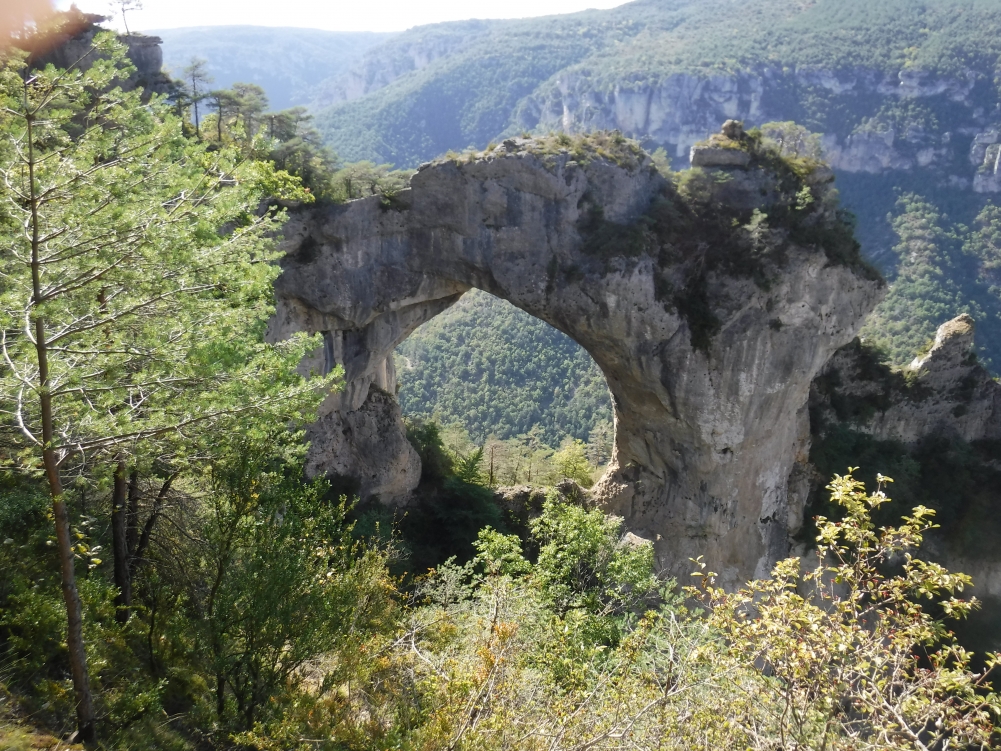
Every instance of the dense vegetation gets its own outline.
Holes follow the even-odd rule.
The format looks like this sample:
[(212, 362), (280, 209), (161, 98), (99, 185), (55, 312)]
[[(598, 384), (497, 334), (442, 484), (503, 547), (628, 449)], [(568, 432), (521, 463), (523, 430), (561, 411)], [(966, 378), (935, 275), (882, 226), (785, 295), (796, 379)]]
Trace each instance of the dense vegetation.
[(1001, 250), (997, 243), (1001, 225), (1001, 212), (993, 201), (972, 202), (965, 210), (960, 208), (950, 217), (945, 211), (948, 207), (939, 207), (925, 196), (899, 192), (892, 227), (898, 241), (893, 247), (897, 262), (889, 294), (868, 320), (862, 334), (869, 341), (882, 349), (891, 362), (902, 365), (910, 361), (933, 337), (938, 326), (961, 313), (969, 313), (978, 323), (976, 339), (980, 356), (985, 365), (997, 372), (1001, 363), (1001, 278), (997, 275), (1001, 265)]
[(420, 419), (434, 419), (443, 424), (459, 423), (478, 444), (492, 436), (504, 440), (535, 431), (543, 444), (557, 447), (566, 436), (586, 441), (597, 424), (611, 422), (611, 407), (607, 387), (598, 367), (578, 344), (543, 322), (481, 291), (470, 291), (460, 302), (422, 327), (397, 349), (395, 360), (400, 388), (397, 396), (405, 413)]

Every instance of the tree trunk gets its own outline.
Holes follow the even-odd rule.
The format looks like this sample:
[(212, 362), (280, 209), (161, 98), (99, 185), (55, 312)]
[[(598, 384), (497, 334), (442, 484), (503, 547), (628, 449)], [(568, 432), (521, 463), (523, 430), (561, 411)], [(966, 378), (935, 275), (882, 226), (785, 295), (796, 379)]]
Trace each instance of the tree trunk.
[(138, 471), (134, 471), (130, 474), (128, 492), (128, 504), (126, 522), (126, 545), (129, 557), (130, 573), (130, 580), (133, 567), (132, 558), (135, 556), (139, 538), (139, 524), (138, 520), (140, 491), (139, 482), (140, 477)]
[(154, 502), (151, 512), (135, 545), (130, 544), (129, 572), (130, 580), (134, 578), (137, 571), (144, 561), (144, 557), (150, 542), (152, 532), (159, 516), (162, 512), (165, 500), (170, 490), (172, 483), (179, 473), (175, 472), (169, 476), (163, 484)]
[(53, 494), (53, 509), (60, 562), (62, 591), (67, 614), (67, 647), (77, 703), (77, 740), (86, 743), (93, 743), (96, 739), (95, 717), (86, 661), (86, 656), (82, 632), (82, 607), (75, 581), (74, 562), (67, 509), (59, 488), (59, 495)]
[(67, 616), (67, 647), (77, 704), (77, 740), (87, 743), (96, 741), (95, 718), (82, 631), (82, 605), (75, 582), (75, 565), (68, 511), (64, 499), (57, 461), (52, 446), (54, 436), (51, 398), (49, 390), (47, 351), (44, 322), (40, 317), (35, 320), (36, 348), (39, 363), (40, 403), (43, 431), (43, 461), (51, 496), (60, 565), (61, 585)]
[(77, 740), (92, 744), (96, 739), (95, 715), (90, 687), (82, 629), (82, 607), (75, 581), (75, 571), (68, 512), (65, 504), (54, 444), (55, 436), (48, 361), (48, 349), (44, 317), (37, 310), (43, 301), (41, 280), (39, 199), (36, 191), (33, 129), (34, 115), (28, 108), (26, 82), (25, 95), (31, 223), (31, 264), (36, 355), (38, 364), (39, 402), (42, 424), (42, 457), (51, 496), (60, 565), (61, 585), (67, 616), (67, 647), (77, 706)]
[(217, 672), (216, 679), (216, 702), (217, 718), (220, 722), (223, 720), (225, 711), (225, 680), (221, 672)]
[(129, 554), (127, 541), (129, 480), (128, 466), (121, 459), (117, 464), (114, 476), (111, 517), (114, 565), (114, 579), (118, 592), (115, 599), (116, 609), (116, 620), (120, 623), (126, 623), (130, 615), (131, 599), (131, 580), (129, 568)]

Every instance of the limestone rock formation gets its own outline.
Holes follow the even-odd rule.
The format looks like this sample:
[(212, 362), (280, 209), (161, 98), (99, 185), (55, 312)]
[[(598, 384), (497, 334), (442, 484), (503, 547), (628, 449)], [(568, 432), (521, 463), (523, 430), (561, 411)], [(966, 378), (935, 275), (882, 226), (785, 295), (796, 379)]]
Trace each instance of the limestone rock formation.
[[(871, 476), (876, 470), (895, 477), (898, 482), (888, 488), (897, 517), (919, 502), (937, 509), (940, 528), (929, 534), (925, 547), (931, 556), (948, 567), (974, 576), (974, 595), (985, 602), (984, 610), (973, 615), (970, 626), (980, 650), (1001, 648), (1001, 521), (1001, 384), (978, 362), (974, 349), (974, 320), (965, 314), (941, 325), (929, 350), (903, 369), (892, 369), (879, 360), (878, 354), (857, 339), (837, 352), (825, 366), (811, 388), (810, 408), (814, 448), (821, 454), (846, 443), (852, 447), (839, 453), (839, 464), (827, 470), (843, 472), (846, 464), (869, 464), (861, 468)], [(829, 477), (805, 464), (797, 473), (803, 486), (811, 486), (815, 503)]]
[[(417, 483), (395, 408), (387, 399), (370, 400), (373, 387), (393, 393), (392, 350), (413, 331), (474, 286), (501, 297), (568, 334), (588, 351), (604, 373), (613, 398), (616, 442), (608, 471), (592, 492), (604, 508), (624, 516), (630, 532), (653, 540), (662, 568), (687, 577), (690, 557), (702, 555), (728, 584), (762, 572), (788, 550), (790, 532), (800, 525), (804, 497), (789, 492), (790, 472), (809, 446), (807, 399), (811, 381), (836, 349), (852, 339), (883, 287), (862, 265), (849, 231), (839, 220), (829, 171), (802, 172), (750, 143), (747, 166), (692, 171), (678, 186), (661, 176), (642, 152), (619, 136), (599, 135), (586, 140), (510, 139), (499, 149), (424, 165), (400, 195), (298, 210), (286, 227), (283, 272), (276, 285), (277, 307), (271, 337), (301, 330), (326, 332), (322, 366), (344, 365), (347, 387), (324, 403), (310, 460), (315, 471), (342, 471), (352, 465), (365, 493), (400, 503), (407, 482), (386, 483), (373, 466), (388, 461), (406, 467), (410, 483)], [(353, 446), (344, 429), (381, 437), (381, 451), (373, 454)], [(402, 446), (398, 460), (386, 455)]]
[[(599, 128), (616, 128), (629, 135), (667, 145), (680, 166), (691, 156), (691, 147), (711, 133), (722, 119), (733, 118), (754, 125), (793, 119), (785, 92), (800, 89), (816, 92), (814, 96), (864, 99), (881, 98), (919, 103), (933, 98), (945, 99), (962, 111), (970, 111), (969, 126), (975, 130), (984, 119), (982, 110), (976, 110), (973, 92), (976, 75), (970, 70), (949, 78), (918, 70), (901, 70), (895, 75), (873, 70), (829, 70), (805, 66), (795, 69), (766, 67), (710, 76), (681, 71), (642, 83), (628, 82), (598, 83), (588, 71), (564, 73), (532, 94), (521, 104), (517, 125), (532, 130), (560, 129), (573, 133)], [(951, 170), (952, 144), (966, 134), (929, 132), (919, 123), (909, 123), (902, 129), (877, 117), (854, 128), (850, 133), (823, 133), (824, 158), (834, 169), (844, 172), (880, 173), (889, 170), (911, 170), (932, 165)], [(1001, 183), (982, 177), (978, 190), (991, 193), (1001, 189)]]
[(366, 399), (358, 409), (347, 411), (326, 411), (307, 432), (310, 448), (306, 470), (311, 475), (321, 474), (347, 478), (357, 481), (364, 494), (390, 498), (403, 497), (416, 486), (421, 474), (421, 461), (400, 428), (401, 416), (399, 407), (390, 394), (373, 384), (369, 389)]
[[(108, 19), (103, 16), (79, 12), (74, 5), (70, 10), (59, 14), (59, 32), (28, 39), (24, 43), (30, 53), (29, 62), (32, 67), (41, 68), (51, 63), (58, 68), (78, 67), (86, 71), (99, 57), (93, 50), (93, 38), (99, 33), (106, 30), (100, 24)], [(161, 38), (139, 34), (119, 35), (119, 41), (126, 45), (128, 58), (136, 70), (127, 80), (117, 82), (126, 91), (142, 86), (145, 96), (168, 93), (171, 89), (171, 79), (162, 70)]]
[[(849, 422), (856, 429), (869, 434), (879, 440), (890, 440), (912, 445), (931, 435), (957, 439), (967, 442), (1001, 439), (1001, 386), (978, 361), (974, 349), (974, 320), (964, 313), (939, 327), (933, 344), (927, 353), (917, 358), (902, 372), (892, 372), (885, 366), (873, 366), (870, 355), (857, 342), (838, 351), (820, 373), (811, 398), (815, 420), (828, 423)], [(873, 405), (873, 409), (849, 419), (834, 401)]]

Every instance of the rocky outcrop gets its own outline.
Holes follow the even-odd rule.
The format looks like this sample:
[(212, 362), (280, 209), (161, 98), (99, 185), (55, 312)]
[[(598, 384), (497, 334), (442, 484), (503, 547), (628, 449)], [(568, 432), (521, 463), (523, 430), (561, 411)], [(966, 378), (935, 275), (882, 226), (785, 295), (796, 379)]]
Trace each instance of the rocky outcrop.
[[(631, 81), (597, 85), (587, 71), (565, 71), (523, 101), (515, 117), (516, 127), (540, 130), (559, 129), (572, 133), (596, 129), (618, 129), (627, 135), (665, 145), (672, 151), (677, 166), (685, 166), (693, 144), (706, 138), (722, 119), (740, 119), (750, 126), (798, 118), (791, 105), (801, 97), (836, 98), (849, 111), (862, 107), (862, 102), (881, 101), (892, 109), (895, 101), (946, 100), (956, 112), (968, 111), (966, 125), (974, 131), (987, 120), (975, 107), (974, 87), (978, 77), (971, 71), (952, 77), (935, 76), (925, 71), (906, 69), (893, 76), (867, 70), (828, 70), (806, 67), (793, 70), (763, 67), (728, 74), (708, 75), (680, 72), (639, 84)], [(841, 172), (878, 174), (890, 170), (911, 170), (934, 166), (952, 170), (952, 156), (957, 144), (969, 143), (968, 134), (927, 129), (923, 122), (901, 122), (859, 109), (857, 123), (847, 131), (822, 133), (824, 158), (832, 168)], [(989, 192), (1001, 189), (993, 182), (980, 177), (978, 190)], [(956, 175), (968, 187), (975, 175)]]
[[(1001, 450), (1001, 386), (978, 361), (974, 349), (974, 321), (965, 314), (941, 325), (929, 350), (903, 369), (894, 369), (881, 362), (878, 353), (857, 340), (835, 353), (811, 387), (810, 406), (813, 449), (811, 460), (826, 465), (821, 472), (807, 464), (798, 472), (814, 503), (823, 504), (829, 473), (861, 464), (861, 473), (870, 480), (877, 471), (890, 475), (897, 481), (886, 490), (894, 501), (881, 524), (897, 518), (919, 503), (935, 509), (938, 528), (928, 534), (923, 553), (951, 569), (973, 575), (973, 594), (986, 604), (961, 628), (970, 640), (966, 645), (980, 651), (1001, 649)], [(828, 513), (821, 505), (816, 511)]]
[[(820, 373), (811, 398), (815, 422), (831, 424), (845, 423), (882, 441), (898, 441), (912, 446), (930, 435), (970, 442), (1001, 439), (1001, 386), (978, 361), (974, 349), (974, 320), (964, 314), (940, 326), (931, 348), (902, 371), (895, 371), (873, 360), (873, 355), (857, 342), (838, 351)], [(870, 409), (845, 411), (853, 403)]]
[(999, 138), (997, 129), (991, 129), (981, 133), (977, 133), (974, 137), (970, 152), (970, 163), (978, 169), (972, 180), (973, 191), (980, 193), (988, 193), (1001, 192), (1001, 146), (998, 142)]
[(387, 498), (405, 497), (418, 483), (421, 472), (421, 461), (400, 427), (402, 418), (398, 404), (390, 394), (373, 384), (369, 389), (367, 397), (357, 410), (327, 410), (307, 431), (310, 448), (306, 469), (308, 474), (350, 478), (358, 483), (358, 492), (365, 497), (376, 496)]
[[(25, 46), (29, 48), (31, 66), (40, 68), (52, 63), (57, 68), (67, 69), (75, 66), (83, 70), (88, 69), (99, 57), (93, 47), (94, 36), (105, 30), (99, 25), (107, 18), (97, 15), (81, 13), (74, 6), (71, 10), (56, 16), (52, 23), (58, 31), (25, 41)], [(168, 93), (171, 89), (171, 80), (162, 70), (163, 61), (160, 38), (138, 34), (119, 35), (119, 41), (126, 45), (128, 58), (136, 70), (128, 79), (118, 82), (125, 91), (142, 86), (146, 95)]]
[(592, 491), (593, 498), (625, 519), (629, 532), (653, 540), (662, 568), (687, 575), (691, 558), (702, 554), (728, 584), (763, 572), (788, 550), (790, 533), (801, 524), (803, 499), (789, 496), (790, 473), (810, 443), (806, 404), (811, 382), (836, 349), (851, 339), (880, 296), (881, 284), (865, 272), (836, 213), (829, 171), (798, 179), (771, 154), (757, 153), (749, 142), (749, 164), (698, 172), (678, 188), (659, 174), (643, 153), (619, 137), (599, 136), (570, 146), (556, 139), (511, 139), (494, 151), (424, 165), (400, 195), (298, 210), (286, 227), (283, 272), (276, 284), (277, 312), (271, 328), (272, 338), (297, 330), (326, 332), (322, 366), (343, 365), (347, 386), (324, 403), (309, 460), (315, 471), (342, 471), (353, 463), (368, 491), (397, 502), (416, 477), (405, 446), (398, 461), (408, 471), (396, 486), (367, 476), (373, 457), (353, 445), (344, 428), (381, 438), (384, 453), (403, 435), (397, 412), (381, 395), (372, 402), (373, 385), (392, 393), (391, 352), (410, 333), (474, 286), (502, 298), (568, 334), (590, 353), (606, 377), (615, 410), (615, 445), (608, 471)]

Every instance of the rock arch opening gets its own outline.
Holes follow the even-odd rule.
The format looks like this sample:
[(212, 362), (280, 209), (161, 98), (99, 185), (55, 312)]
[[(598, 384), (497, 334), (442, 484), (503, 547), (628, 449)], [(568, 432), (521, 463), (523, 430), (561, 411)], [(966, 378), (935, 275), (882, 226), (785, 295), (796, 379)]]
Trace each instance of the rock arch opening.
[[(611, 400), (603, 374), (590, 355), (567, 335), (491, 294), (473, 288), (459, 302), (419, 328), (393, 352), (397, 380), (396, 398), (406, 418), (462, 428), (474, 444), (482, 445), (489, 440), (507, 442), (512, 448), (520, 442), (539, 448), (557, 448), (567, 439), (588, 443), (590, 461), (603, 465), (610, 459), (612, 420)], [(525, 482), (533, 474), (530, 466), (520, 475), (509, 467), (502, 484)]]

